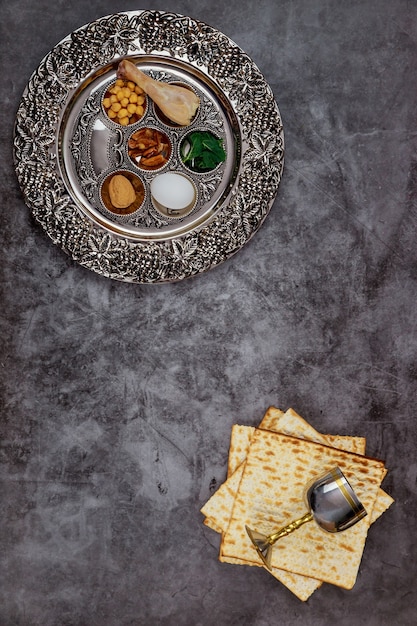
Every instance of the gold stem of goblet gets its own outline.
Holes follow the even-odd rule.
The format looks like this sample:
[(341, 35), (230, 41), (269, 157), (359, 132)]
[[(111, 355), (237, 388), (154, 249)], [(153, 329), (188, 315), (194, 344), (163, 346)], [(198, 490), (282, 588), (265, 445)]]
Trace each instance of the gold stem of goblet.
[(268, 539), (269, 543), (272, 545), (279, 539), (291, 533), (297, 529), (304, 524), (312, 520), (313, 519), (313, 515), (310, 511), (300, 518), (290, 523), (284, 527), (269, 536)]
[(293, 521), (274, 533), (267, 535), (252, 530), (246, 525), (246, 530), (258, 554), (261, 558), (263, 562), (269, 570), (273, 569), (271, 565), (272, 549), (277, 540), (291, 533), (307, 522), (313, 520), (313, 514), (309, 512), (297, 520)]

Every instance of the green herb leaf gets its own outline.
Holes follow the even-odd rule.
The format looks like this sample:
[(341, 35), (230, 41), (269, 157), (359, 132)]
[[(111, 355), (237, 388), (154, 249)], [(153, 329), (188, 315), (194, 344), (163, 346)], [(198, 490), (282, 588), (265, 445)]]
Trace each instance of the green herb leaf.
[(189, 134), (181, 147), (181, 158), (183, 163), (195, 171), (201, 172), (213, 170), (219, 164), (225, 161), (226, 155), (223, 145), (222, 140), (216, 137), (209, 131), (195, 131)]

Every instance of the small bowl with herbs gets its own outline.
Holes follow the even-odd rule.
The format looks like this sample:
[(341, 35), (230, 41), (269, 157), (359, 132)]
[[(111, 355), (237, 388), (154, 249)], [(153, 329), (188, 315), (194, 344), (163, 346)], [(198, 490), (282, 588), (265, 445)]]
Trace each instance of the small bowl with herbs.
[(218, 137), (208, 130), (194, 130), (185, 136), (180, 145), (180, 154), (181, 160), (186, 167), (193, 172), (200, 173), (205, 173), (215, 169), (226, 160), (226, 154), (222, 139)]

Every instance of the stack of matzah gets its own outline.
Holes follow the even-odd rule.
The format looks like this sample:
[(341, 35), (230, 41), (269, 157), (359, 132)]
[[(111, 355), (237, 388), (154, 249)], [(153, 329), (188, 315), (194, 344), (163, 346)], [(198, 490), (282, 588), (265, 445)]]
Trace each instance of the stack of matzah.
[(313, 520), (273, 545), (271, 574), (286, 586), (304, 602), (324, 581), (350, 590), (355, 583), (369, 527), (392, 503), (393, 499), (379, 487), (387, 471), (383, 462), (365, 456), (365, 438), (320, 434), (291, 409), (285, 413), (271, 406), (266, 413), (258, 428), (235, 425), (232, 429), (227, 479), (201, 510), (205, 517), (204, 524), (222, 534), (219, 559), (223, 562), (264, 567), (245, 530), (245, 525), (267, 535), (290, 522), (303, 516), (307, 511), (304, 496), (305, 486), (314, 478), (337, 466), (342, 470), (369, 515), (348, 530), (338, 533), (326, 533)]

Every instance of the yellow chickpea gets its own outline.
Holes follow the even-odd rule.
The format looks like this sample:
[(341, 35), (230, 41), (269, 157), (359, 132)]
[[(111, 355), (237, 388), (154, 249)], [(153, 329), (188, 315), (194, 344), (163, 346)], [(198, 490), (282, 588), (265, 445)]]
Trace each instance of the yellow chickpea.
[(144, 113), (144, 108), (145, 96), (143, 90), (132, 81), (125, 81), (122, 79), (117, 79), (110, 89), (109, 88), (106, 96), (103, 100), (103, 106), (109, 118), (123, 126), (127, 126), (131, 122), (130, 117), (135, 116), (132, 120), (142, 117)]

